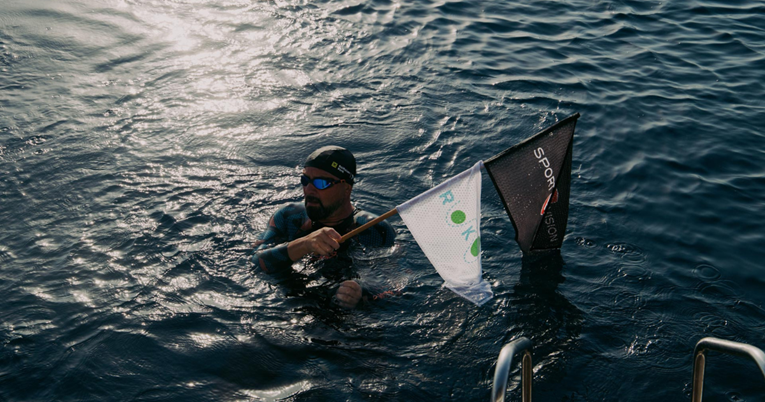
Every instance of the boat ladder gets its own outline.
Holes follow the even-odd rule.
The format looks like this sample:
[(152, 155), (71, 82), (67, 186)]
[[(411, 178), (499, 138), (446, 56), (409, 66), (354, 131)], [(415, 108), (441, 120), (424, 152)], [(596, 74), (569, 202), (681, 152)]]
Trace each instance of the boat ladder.
[[(522, 402), (531, 402), (532, 388), (532, 368), (531, 351), (533, 344), (528, 338), (522, 337), (507, 344), (501, 349), (496, 366), (491, 398), (491, 402), (504, 402), (506, 392), (508, 376), (513, 364), (514, 355), (522, 354), (521, 371), (521, 384)], [(692, 402), (701, 402), (703, 388), (706, 357), (707, 350), (751, 358), (758, 366), (761, 373), (765, 379), (765, 353), (760, 349), (748, 344), (730, 341), (712, 337), (707, 337), (698, 341), (694, 350), (694, 358), (692, 388)]]

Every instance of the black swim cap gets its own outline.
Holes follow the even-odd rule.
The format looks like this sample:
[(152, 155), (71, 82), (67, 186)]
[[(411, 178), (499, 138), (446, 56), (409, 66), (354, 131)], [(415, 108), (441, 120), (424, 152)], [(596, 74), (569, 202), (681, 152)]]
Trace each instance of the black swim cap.
[(353, 184), (356, 173), (356, 162), (354, 157), (351, 152), (344, 148), (337, 146), (326, 146), (318, 149), (308, 156), (304, 165), (306, 167), (314, 167), (328, 172), (341, 179), (346, 180), (349, 184)]

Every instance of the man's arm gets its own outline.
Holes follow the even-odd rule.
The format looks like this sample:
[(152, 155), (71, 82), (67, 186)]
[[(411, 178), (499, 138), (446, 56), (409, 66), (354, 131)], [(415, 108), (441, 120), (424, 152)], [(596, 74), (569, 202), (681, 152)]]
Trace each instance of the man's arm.
[(292, 262), (288, 250), (288, 231), (286, 227), (286, 219), (283, 217), (285, 210), (281, 209), (274, 214), (270, 219), (267, 229), (262, 233), (258, 237), (254, 244), (255, 249), (251, 260), (265, 272), (271, 274), (275, 273), (291, 266)]
[(340, 235), (332, 228), (323, 228), (303, 236), (306, 233), (310, 231), (311, 223), (304, 214), (303, 209), (293, 204), (277, 211), (270, 219), (267, 229), (259, 235), (258, 239), (254, 244), (255, 249), (252, 261), (267, 273), (272, 274), (290, 267), (293, 262), (297, 261), (307, 254), (329, 255), (339, 248)]

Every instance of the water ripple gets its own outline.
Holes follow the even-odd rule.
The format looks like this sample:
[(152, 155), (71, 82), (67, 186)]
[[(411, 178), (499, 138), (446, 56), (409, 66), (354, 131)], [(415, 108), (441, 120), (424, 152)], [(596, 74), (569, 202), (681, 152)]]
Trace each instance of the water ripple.
[[(540, 1), (530, 3), (442, 1), (240, 1), (211, 2), (158, 0), (29, 2), (11, 0), (0, 19), (0, 189), (0, 265), (0, 288), (6, 296), (0, 319), (0, 400), (150, 399), (481, 399), (488, 391), (497, 354), (503, 343), (522, 335), (535, 341), (535, 390), (543, 400), (632, 400), (647, 393), (665, 401), (680, 399), (694, 342), (707, 335), (758, 343), (765, 323), (760, 286), (765, 136), (763, 132), (763, 4), (753, 1), (636, 2)], [(353, 200), (372, 212), (383, 212), (575, 111), (583, 113), (575, 139), (570, 230), (558, 259), (529, 262), (513, 242), (513, 229), (498, 198), (484, 187), (484, 274), (494, 285), (496, 298), (478, 310), (447, 290), (399, 219), (390, 220), (402, 233), (394, 250), (361, 252), (353, 257), (366, 279), (399, 290), (398, 295), (365, 311), (325, 312), (250, 267), (246, 248), (278, 207), (302, 197), (297, 178), (305, 156), (319, 144), (339, 143), (351, 148), (361, 163)], [(726, 398), (757, 399), (747, 389)], [(511, 395), (518, 396), (518, 375), (511, 377)]]

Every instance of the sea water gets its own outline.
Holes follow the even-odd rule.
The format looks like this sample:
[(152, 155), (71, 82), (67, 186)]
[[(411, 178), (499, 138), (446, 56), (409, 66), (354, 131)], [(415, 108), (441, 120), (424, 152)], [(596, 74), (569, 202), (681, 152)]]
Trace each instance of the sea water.
[[(765, 347), (765, 238), (761, 227), (765, 220), (765, 4), (746, 0), (367, 1), (233, 0), (1, 0), (0, 13), (0, 401), (138, 400), (338, 400), (488, 400), (499, 349), (522, 335), (534, 341), (534, 401), (689, 401), (693, 346), (701, 337), (712, 336)], [(359, 250), (354, 256), (361, 280), (385, 284), (401, 294), (348, 313), (322, 311), (256, 269), (249, 260), (249, 246), (279, 206), (302, 199), (298, 177), (303, 159), (320, 145), (338, 144), (354, 151), (360, 166), (353, 202), (378, 215), (575, 112), (581, 113), (575, 137), (569, 224), (560, 254), (541, 259), (524, 258), (514, 240), (514, 229), (488, 179), (484, 176), (481, 220), (483, 274), (496, 296), (480, 308), (447, 290), (399, 217), (390, 220), (399, 233), (394, 248)], [(705, 394), (709, 400), (762, 400), (765, 381), (750, 361), (709, 353)], [(520, 400), (518, 370), (509, 380), (509, 399)]]

